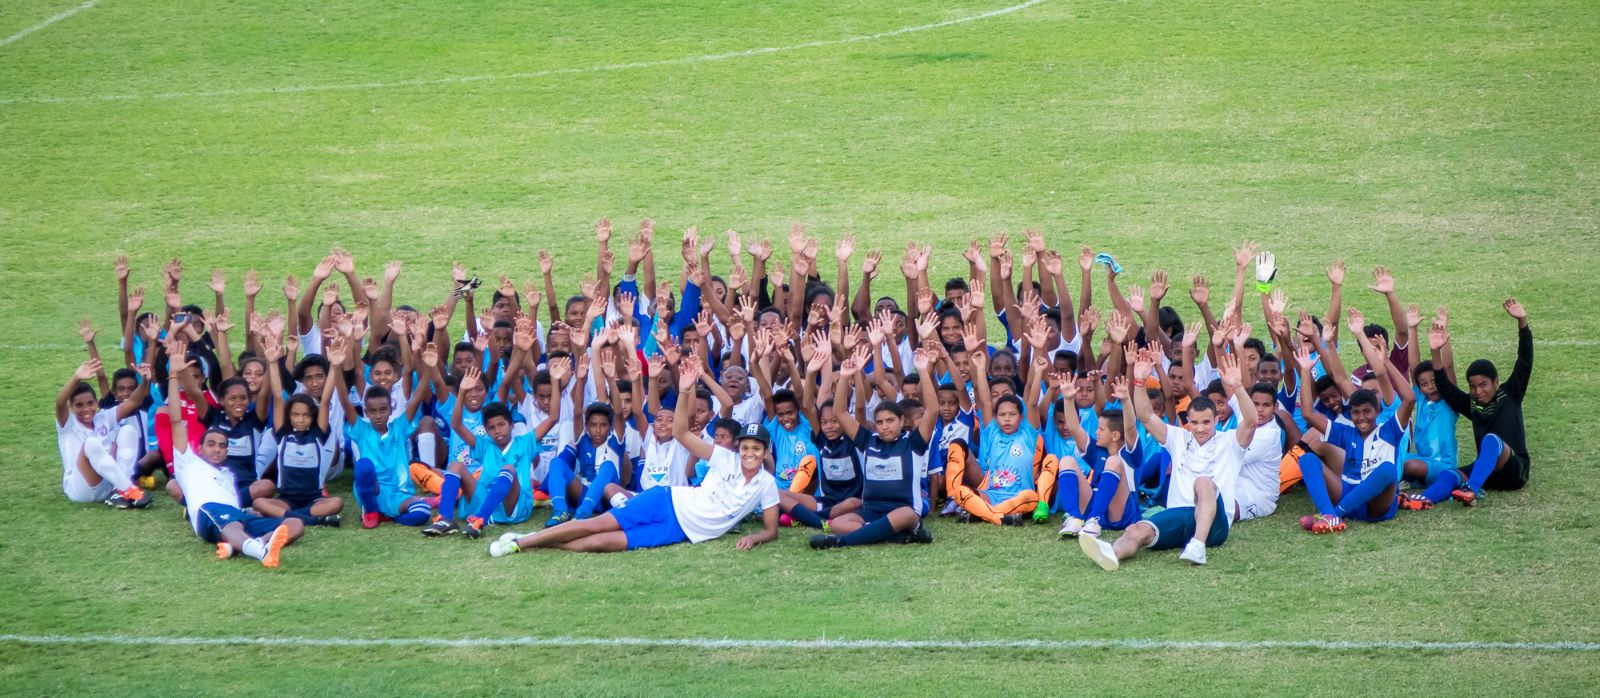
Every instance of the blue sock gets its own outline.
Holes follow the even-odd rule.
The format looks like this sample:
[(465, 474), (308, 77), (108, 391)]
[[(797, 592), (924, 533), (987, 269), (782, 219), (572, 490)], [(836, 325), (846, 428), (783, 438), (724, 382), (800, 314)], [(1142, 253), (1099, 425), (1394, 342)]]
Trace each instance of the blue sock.
[(589, 518), (593, 515), (603, 496), (606, 484), (615, 484), (619, 478), (619, 474), (615, 465), (609, 462), (600, 463), (595, 477), (586, 489), (582, 500), (575, 513), (575, 518)]
[(310, 506), (297, 509), (288, 510), (283, 518), (287, 519), (290, 518), (298, 519), (307, 525), (316, 525), (318, 517), (314, 516), (310, 513)]
[(476, 513), (476, 517), (486, 522), (490, 519), (491, 514), (499, 507), (512, 490), (515, 484), (515, 476), (510, 472), (502, 470), (490, 485), (484, 501)]
[(1101, 474), (1100, 481), (1091, 498), (1087, 518), (1099, 518), (1103, 524), (1108, 521), (1107, 513), (1111, 502), (1121, 481), (1120, 476), (1109, 470)]
[(459, 475), (453, 472), (446, 472), (441, 487), (439, 506), (440, 518), (445, 521), (454, 521), (456, 517), (456, 507), (459, 497), (461, 482)]
[(812, 511), (799, 503), (790, 510), (789, 515), (793, 520), (809, 528), (821, 529), (823, 525), (823, 521), (818, 512)]
[(1299, 458), (1299, 464), (1308, 495), (1317, 511), (1324, 516), (1337, 516), (1336, 510), (1329, 494), (1324, 477), (1323, 463), (1315, 454), (1308, 451)]
[(1503, 441), (1498, 436), (1491, 434), (1486, 436), (1480, 444), (1479, 453), (1470, 470), (1468, 483), (1474, 493), (1479, 492), (1489, 476), (1493, 473), (1505, 446)]
[(1449, 469), (1440, 473), (1432, 485), (1428, 486), (1422, 493), (1422, 497), (1433, 503), (1437, 503), (1449, 500), (1453, 491), (1462, 483), (1462, 477), (1460, 471), (1453, 469)]
[(1360, 510), (1387, 489), (1394, 486), (1397, 481), (1397, 470), (1392, 467), (1378, 467), (1356, 485), (1342, 495), (1335, 511), (1340, 517), (1348, 517), (1351, 512)]
[(375, 466), (370, 459), (363, 458), (357, 461), (354, 466), (354, 482), (353, 486), (354, 492), (364, 513), (379, 513), (378, 492), (378, 484)]
[(431, 513), (431, 508), (426, 501), (419, 501), (411, 504), (404, 513), (394, 518), (394, 522), (406, 526), (420, 526), (424, 524), (429, 520)]
[(1070, 516), (1082, 519), (1085, 515), (1080, 500), (1080, 492), (1079, 483), (1084, 476), (1081, 471), (1073, 467), (1066, 470), (1058, 477), (1057, 494), (1059, 509)]
[(570, 508), (567, 497), (568, 487), (573, 477), (573, 472), (563, 459), (556, 459), (549, 464), (549, 471), (544, 483), (553, 511), (553, 515), (569, 514)]
[(861, 528), (843, 537), (841, 543), (845, 546), (856, 546), (880, 543), (890, 540), (897, 535), (888, 516), (884, 516), (869, 522)]

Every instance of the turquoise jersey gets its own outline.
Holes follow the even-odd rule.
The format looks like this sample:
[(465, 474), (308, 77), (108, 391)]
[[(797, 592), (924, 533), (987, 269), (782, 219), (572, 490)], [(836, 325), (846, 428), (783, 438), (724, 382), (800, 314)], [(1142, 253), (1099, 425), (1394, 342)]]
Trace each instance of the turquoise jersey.
[(379, 505), (381, 513), (392, 518), (401, 515), (400, 507), (406, 499), (416, 495), (410, 475), (411, 449), (410, 440), (417, 427), (417, 419), (407, 419), (403, 411), (398, 411), (389, 420), (387, 433), (379, 435), (369, 420), (363, 416), (345, 430), (345, 436), (356, 450), (358, 458), (371, 460), (377, 476)]
[(1443, 401), (1430, 401), (1424, 398), (1418, 401), (1414, 409), (1415, 414), (1411, 435), (1412, 441), (1410, 453), (1424, 460), (1441, 463), (1449, 467), (1455, 467), (1458, 461), (1456, 430), (1458, 415)]
[[(467, 467), (468, 472), (478, 473), (484, 465), (477, 460), (473, 449), (469, 447), (452, 426), (448, 431), (446, 463), (463, 462)], [(492, 442), (484, 427), (481, 411), (462, 410), (462, 425), (473, 434), (478, 444)], [(436, 411), (445, 419), (448, 426), (453, 415), (457, 397), (452, 395), (445, 400), (436, 404)]]
[(1040, 442), (1040, 432), (1026, 421), (1019, 424), (1017, 431), (1011, 434), (1004, 434), (996, 421), (990, 421), (980, 432), (979, 461), (983, 469), (987, 486), (984, 492), (991, 505), (1003, 502), (1026, 490), (1034, 490), (1033, 466), (1035, 454)]
[(482, 466), (473, 499), (462, 507), (464, 511), (476, 512), (482, 505), (492, 479), (498, 477), (501, 470), (508, 466), (513, 468), (516, 480), (517, 501), (514, 507), (507, 509), (504, 503), (490, 515), (490, 522), (496, 524), (514, 524), (526, 521), (531, 517), (533, 506), (532, 469), (539, 455), (546, 450), (532, 431), (512, 437), (504, 449), (496, 446), (489, 437), (477, 438), (472, 457)]
[(783, 429), (776, 417), (770, 417), (765, 421), (764, 425), (771, 435), (777, 485), (781, 491), (789, 488), (802, 460), (807, 456), (817, 456), (817, 450), (812, 442), (812, 428), (805, 416), (800, 414), (796, 427), (792, 431)]
[[(1052, 404), (1046, 415), (1046, 426), (1043, 430), (1044, 446), (1047, 453), (1056, 457), (1061, 464), (1076, 463), (1080, 470), (1087, 475), (1090, 471), (1088, 464), (1084, 459), (1084, 454), (1070, 434), (1062, 432), (1055, 427), (1055, 420), (1056, 409)], [(1090, 446), (1093, 445), (1094, 432), (1089, 432)]]

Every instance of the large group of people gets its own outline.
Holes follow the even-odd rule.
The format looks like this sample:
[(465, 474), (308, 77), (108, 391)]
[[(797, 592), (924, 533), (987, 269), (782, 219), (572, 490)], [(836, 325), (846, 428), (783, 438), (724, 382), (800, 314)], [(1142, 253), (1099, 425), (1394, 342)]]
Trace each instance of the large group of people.
[[(1272, 254), (1247, 241), (1234, 250), (1232, 291), (1214, 299), (1208, 279), (1192, 278), (1187, 321), (1162, 270), (1133, 286), (1114, 256), (1089, 249), (1065, 256), (1028, 230), (1018, 252), (1005, 234), (965, 247), (966, 274), (932, 285), (929, 246), (908, 243), (899, 261), (904, 297), (884, 292), (885, 255), (872, 249), (852, 271), (857, 241), (847, 234), (832, 245), (836, 276), (827, 283), (820, 240), (792, 227), (786, 268), (769, 242), (686, 232), (675, 246), (681, 274), (658, 279), (652, 221), (624, 244), (601, 219), (595, 263), (572, 294), (557, 295), (551, 254), (538, 252), (538, 278), (519, 288), (506, 275), (487, 285), (458, 262), (450, 268), (450, 293), (417, 306), (394, 302), (401, 262), (387, 262), (378, 278), (358, 276), (353, 255), (337, 248), (317, 264), (306, 281), (285, 279), (280, 308), (257, 307), (264, 284), (253, 270), (243, 275), (243, 311), (226, 307), (227, 274), (211, 272), (212, 307), (184, 301), (178, 258), (163, 267), (160, 300), (130, 286), (127, 258), (116, 262), (121, 353), (108, 377), (88, 319), (78, 328), (89, 357), (64, 384), (55, 405), (63, 489), (69, 500), (142, 510), (161, 488), (182, 504), (194, 533), (225, 559), (241, 553), (271, 567), (308, 526), (338, 527), (347, 504), (326, 486), (348, 471), (361, 526), (410, 525), (429, 538), (503, 531), (488, 547), (494, 558), (537, 548), (607, 552), (713, 540), (751, 520), (739, 550), (773, 541), (784, 527), (812, 528), (811, 548), (932, 543), (926, 516), (1014, 527), (1058, 521), (1088, 559), (1109, 571), (1144, 549), (1181, 549), (1180, 559), (1199, 566), (1239, 522), (1271, 515), (1288, 489), (1303, 485), (1315, 510), (1299, 519), (1310, 533), (1327, 534), (1453, 501), (1477, 506), (1488, 489), (1520, 489), (1530, 476), (1522, 409), (1532, 365), (1532, 341), (1524, 306), (1508, 298), (1503, 309), (1518, 324), (1517, 362), (1503, 381), (1493, 362), (1474, 360), (1459, 383), (1444, 306), (1426, 319), (1416, 303), (1402, 304), (1391, 272), (1377, 267), (1368, 288), (1388, 306), (1388, 327), (1343, 307), (1344, 263), (1332, 262), (1327, 312), (1290, 311)], [(1457, 457), (1458, 419), (1470, 422), (1476, 455)], [(1350, 371), (1339, 356), (1340, 338), (1359, 347), (1362, 364)], [(515, 532), (543, 516), (541, 531)]]

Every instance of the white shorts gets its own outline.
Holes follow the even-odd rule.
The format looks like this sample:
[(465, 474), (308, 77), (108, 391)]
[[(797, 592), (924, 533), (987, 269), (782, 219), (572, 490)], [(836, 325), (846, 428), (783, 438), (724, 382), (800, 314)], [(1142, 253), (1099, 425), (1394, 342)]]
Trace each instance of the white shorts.
[(65, 494), (70, 501), (81, 503), (102, 502), (114, 493), (115, 489), (112, 483), (104, 479), (97, 486), (89, 486), (82, 474), (74, 470), (64, 475), (62, 486)]
[(1239, 510), (1239, 521), (1247, 520), (1265, 517), (1275, 512), (1278, 499), (1276, 495), (1263, 495), (1251, 491), (1247, 488), (1238, 488), (1236, 492), (1237, 499), (1236, 504)]

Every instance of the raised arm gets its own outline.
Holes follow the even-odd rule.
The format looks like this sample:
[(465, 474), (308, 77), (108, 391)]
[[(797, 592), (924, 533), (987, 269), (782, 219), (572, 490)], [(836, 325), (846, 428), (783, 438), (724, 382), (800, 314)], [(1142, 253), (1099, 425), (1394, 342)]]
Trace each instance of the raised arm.
[[(432, 381), (426, 380), (420, 382), (408, 400), (405, 411), (407, 421), (415, 420), (417, 411), (432, 397)], [(422, 358), (425, 369), (430, 373), (437, 372), (438, 366), (439, 352), (435, 344), (430, 343), (425, 347)]]
[(1258, 415), (1253, 402), (1242, 383), (1243, 375), (1238, 358), (1240, 353), (1234, 352), (1224, 354), (1220, 357), (1218, 371), (1225, 391), (1234, 398), (1237, 404), (1236, 410), (1237, 426), (1235, 437), (1240, 447), (1246, 448), (1250, 446), (1257, 425)]
[(1533, 365), (1533, 343), (1526, 310), (1522, 304), (1514, 298), (1507, 298), (1503, 304), (1505, 310), (1518, 324), (1518, 341), (1517, 356), (1511, 374), (1503, 384), (1508, 394), (1520, 401), (1526, 394)]
[(1137, 418), (1145, 427), (1148, 433), (1160, 442), (1165, 443), (1167, 436), (1167, 426), (1154, 411), (1147, 392), (1137, 387), (1142, 385), (1159, 365), (1159, 358), (1154, 350), (1148, 348), (1139, 352), (1131, 360), (1133, 367), (1133, 384), (1130, 388), (1133, 407)]
[[(1411, 344), (1411, 326), (1407, 322), (1407, 314), (1398, 297), (1392, 273), (1387, 267), (1380, 266), (1373, 270), (1374, 283), (1369, 286), (1370, 290), (1382, 294), (1386, 301), (1394, 328), (1393, 341), (1395, 346), (1410, 348)], [(1414, 359), (1410, 365), (1415, 365)]]
[[(463, 418), (465, 400), (457, 399), (454, 403), (451, 418), (451, 427), (469, 449), (476, 447), (476, 435), (464, 425)], [(482, 384), (482, 372), (477, 366), (467, 368), (462, 374), (458, 388), (458, 395)]]
[(714, 448), (690, 429), (693, 411), (694, 394), (693, 390), (701, 370), (697, 362), (684, 360), (679, 367), (679, 390), (677, 403), (675, 409), (674, 436), (694, 458), (701, 460), (709, 460), (713, 454)]
[(1336, 345), (1338, 338), (1338, 320), (1341, 316), (1342, 308), (1342, 287), (1346, 274), (1346, 268), (1343, 260), (1337, 259), (1331, 263), (1327, 273), (1331, 286), (1330, 307), (1328, 313), (1324, 318), (1324, 324), (1332, 328), (1330, 336), (1325, 340), (1328, 345)]
[(65, 426), (70, 418), (70, 403), (73, 392), (79, 383), (89, 380), (102, 370), (100, 361), (92, 358), (82, 363), (69, 379), (58, 394), (56, 401), (56, 418), (58, 426)]
[(79, 330), (80, 337), (85, 342), (88, 358), (103, 367), (95, 373), (99, 389), (99, 394), (104, 395), (110, 391), (110, 385), (107, 379), (95, 341), (96, 332), (93, 327), (92, 321), (86, 317), (80, 321)]
[(838, 384), (835, 394), (835, 414), (840, 424), (842, 432), (847, 439), (854, 441), (861, 425), (849, 409), (854, 376), (858, 373), (861, 366), (855, 354), (841, 362), (838, 379)]
[(1300, 389), (1298, 393), (1302, 417), (1305, 421), (1309, 429), (1315, 429), (1326, 437), (1328, 431), (1329, 420), (1315, 409), (1315, 397), (1313, 393), (1315, 383), (1312, 377), (1312, 367), (1316, 364), (1316, 360), (1304, 346), (1297, 348), (1294, 354), (1295, 364), (1300, 376)]

